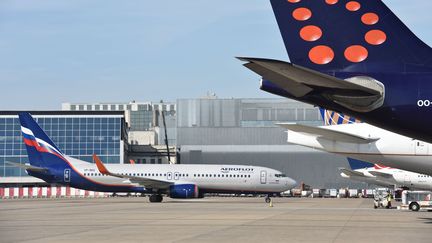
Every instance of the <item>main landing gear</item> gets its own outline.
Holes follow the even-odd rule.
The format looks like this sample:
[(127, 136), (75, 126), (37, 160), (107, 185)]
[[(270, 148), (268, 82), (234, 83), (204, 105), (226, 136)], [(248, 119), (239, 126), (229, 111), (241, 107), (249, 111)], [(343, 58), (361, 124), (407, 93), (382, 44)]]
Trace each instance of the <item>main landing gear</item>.
[(149, 196), (149, 201), (153, 203), (154, 202), (162, 202), (163, 198), (162, 195), (158, 194), (153, 194)]

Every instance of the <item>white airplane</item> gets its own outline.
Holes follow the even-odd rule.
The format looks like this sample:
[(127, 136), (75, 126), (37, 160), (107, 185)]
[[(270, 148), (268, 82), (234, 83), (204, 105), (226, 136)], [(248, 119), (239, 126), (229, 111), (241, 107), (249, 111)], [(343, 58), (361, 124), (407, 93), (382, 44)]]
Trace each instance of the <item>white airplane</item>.
[(288, 129), (288, 142), (352, 158), (376, 164), (380, 164), (391, 167), (428, 175), (432, 175), (432, 144), (397, 134), (371, 125), (366, 123), (351, 123), (356, 121), (354, 118), (345, 116), (335, 112), (328, 111), (324, 113), (324, 120), (328, 123), (337, 125), (313, 127), (305, 125), (288, 123), (282, 123), (278, 125)]
[(162, 195), (166, 195), (172, 198), (202, 198), (205, 193), (234, 193), (257, 194), (267, 194), (266, 202), (270, 201), (269, 196), (278, 193), (291, 189), (296, 185), (295, 181), (279, 171), (265, 167), (236, 165), (184, 165), (166, 164), (162, 165), (146, 164), (114, 164), (104, 165), (100, 159), (95, 155), (92, 155), (96, 164), (86, 162), (64, 155), (33, 119), (29, 113), (19, 113), (22, 133), (28, 154), (30, 164), (9, 163), (25, 169), (29, 175), (39, 178), (47, 182), (65, 185), (81, 189), (105, 192), (137, 192), (149, 195), (150, 202), (162, 202)]
[(356, 161), (348, 157), (348, 159), (351, 169), (343, 168), (338, 168), (341, 172), (341, 176), (345, 178), (359, 181), (381, 186), (390, 187), (399, 187), (408, 188), (411, 190), (432, 190), (432, 176), (407, 171), (389, 167), (376, 164), (372, 164), (361, 161)]

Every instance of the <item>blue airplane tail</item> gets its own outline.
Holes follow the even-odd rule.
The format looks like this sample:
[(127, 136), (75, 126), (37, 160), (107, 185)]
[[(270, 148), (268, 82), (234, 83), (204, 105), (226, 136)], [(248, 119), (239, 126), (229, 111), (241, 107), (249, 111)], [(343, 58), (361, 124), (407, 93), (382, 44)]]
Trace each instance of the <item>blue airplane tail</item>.
[(374, 164), (367, 162), (350, 158), (347, 158), (351, 169), (354, 170), (368, 168), (374, 167)]
[(272, 5), (288, 55), (292, 63), (312, 69), (327, 73), (336, 72), (371, 72), (379, 70), (381, 72), (399, 72), (409, 67), (421, 72), (423, 67), (432, 64), (432, 50), (413, 33), (408, 28), (381, 0), (358, 0), (354, 1), (346, 0), (271, 0)]
[(46, 134), (40, 127), (29, 113), (24, 112), (19, 114), (19, 119), (21, 124), (21, 128), (22, 134), (27, 151), (30, 164), (33, 166), (47, 168), (63, 168), (67, 165), (67, 160), (65, 159), (64, 155), (60, 150), (55, 144)]

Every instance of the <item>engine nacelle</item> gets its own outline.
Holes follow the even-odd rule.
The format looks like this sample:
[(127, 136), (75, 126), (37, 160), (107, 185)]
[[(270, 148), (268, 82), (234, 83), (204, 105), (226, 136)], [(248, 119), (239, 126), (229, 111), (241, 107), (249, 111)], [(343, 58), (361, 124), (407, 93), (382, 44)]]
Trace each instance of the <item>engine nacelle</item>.
[(193, 184), (178, 184), (176, 185), (171, 185), (169, 189), (169, 196), (172, 198), (180, 198), (184, 199), (187, 198), (197, 198), (199, 197), (199, 193), (197, 185)]

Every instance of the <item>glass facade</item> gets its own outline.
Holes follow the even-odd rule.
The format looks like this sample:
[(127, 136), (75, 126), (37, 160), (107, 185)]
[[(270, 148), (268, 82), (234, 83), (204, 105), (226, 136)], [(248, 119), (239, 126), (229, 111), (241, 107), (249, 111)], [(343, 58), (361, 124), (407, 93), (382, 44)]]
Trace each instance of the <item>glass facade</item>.
[(133, 131), (146, 131), (153, 127), (153, 111), (149, 110), (139, 110), (137, 111), (131, 111), (130, 116), (130, 130)]
[[(123, 159), (123, 151), (122, 132), (124, 119), (123, 115), (33, 115), (35, 119), (41, 127), (60, 149), (66, 155), (79, 159), (92, 162), (92, 154), (97, 153), (105, 163), (120, 163)], [(19, 120), (17, 115), (0, 115), (0, 177), (21, 176), (27, 176), (24, 170), (5, 164), (5, 161), (27, 163), (28, 161), (26, 149), (24, 145), (21, 133)]]

